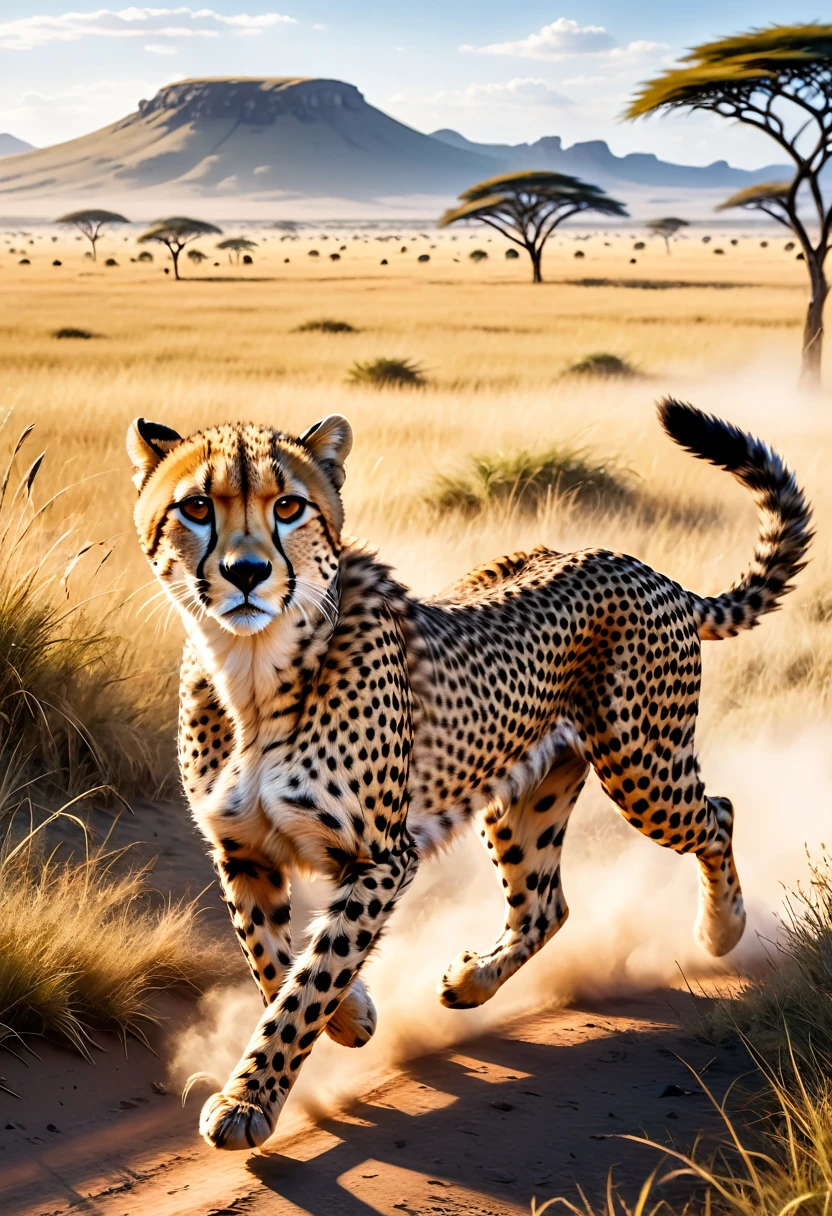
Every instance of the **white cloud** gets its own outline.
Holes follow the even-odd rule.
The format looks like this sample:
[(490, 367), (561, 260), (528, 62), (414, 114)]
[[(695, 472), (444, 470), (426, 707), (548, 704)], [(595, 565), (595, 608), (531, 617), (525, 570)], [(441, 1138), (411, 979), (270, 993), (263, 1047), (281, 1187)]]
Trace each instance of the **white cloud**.
[(143, 48), (146, 52), (161, 55), (174, 55), (178, 53), (178, 48), (171, 44), (146, 44)]
[(197, 10), (185, 7), (171, 8), (143, 8), (133, 7), (120, 10), (101, 9), (88, 12), (69, 12), (58, 16), (36, 15), (0, 23), (0, 48), (15, 50), (30, 50), (52, 42), (76, 42), (89, 37), (129, 38), (151, 36), (157, 38), (218, 37), (221, 32), (230, 30), (239, 34), (257, 33), (281, 24), (295, 24), (297, 19), (274, 12), (253, 16), (242, 14), (225, 15), (206, 8)]
[(656, 57), (669, 49), (666, 44), (637, 39), (625, 45), (618, 45), (612, 35), (602, 26), (580, 26), (572, 19), (562, 17), (537, 32), (517, 41), (500, 43), (477, 47), (466, 43), (458, 49), (465, 52), (559, 61), (572, 56), (595, 56), (617, 61), (622, 65)]
[[(462, 90), (442, 90), (431, 99), (431, 104), (453, 104), (463, 106), (486, 106), (519, 104), (525, 106), (556, 106), (561, 107), (570, 104), (570, 99), (550, 87), (544, 80), (533, 78), (516, 78), (506, 83), (472, 84)], [(390, 100), (399, 100), (399, 96)]]
[(609, 53), (609, 59), (624, 62), (631, 61), (635, 62), (641, 59), (653, 59), (658, 56), (666, 54), (670, 49), (668, 44), (644, 40), (635, 40), (624, 46), (614, 47)]
[(539, 31), (517, 41), (500, 43), (477, 47), (466, 44), (459, 49), (466, 51), (476, 51), (480, 53), (544, 59), (558, 59), (575, 54), (594, 54), (608, 52), (616, 46), (615, 39), (603, 26), (581, 26), (572, 19), (561, 17)]

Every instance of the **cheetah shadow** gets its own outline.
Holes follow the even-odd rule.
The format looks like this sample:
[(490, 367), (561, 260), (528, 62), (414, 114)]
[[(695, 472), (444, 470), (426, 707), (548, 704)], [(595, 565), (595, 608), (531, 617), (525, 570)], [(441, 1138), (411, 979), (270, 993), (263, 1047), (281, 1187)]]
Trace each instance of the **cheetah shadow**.
[[(558, 1194), (577, 1201), (576, 1183), (593, 1202), (602, 1199), (609, 1170), (628, 1204), (661, 1158), (653, 1151), (619, 1138), (622, 1133), (646, 1134), (659, 1142), (690, 1147), (699, 1131), (720, 1133), (719, 1119), (682, 1060), (700, 1069), (710, 1062), (707, 1081), (721, 1099), (729, 1084), (748, 1067), (737, 1051), (708, 1048), (686, 1036), (660, 995), (638, 1002), (586, 1005), (577, 1010), (545, 1013), (404, 1066), (396, 1080), (348, 1106), (342, 1114), (319, 1122), (317, 1129), (247, 1161), (247, 1170), (286, 1203), (267, 1208), (270, 1214), (302, 1210), (313, 1216), (368, 1216), (377, 1212), (445, 1213), (449, 1216), (496, 1216), (528, 1210), (532, 1195), (541, 1201)], [(691, 1186), (677, 1183), (658, 1192), (664, 1198), (690, 1200)], [(667, 996), (676, 1010), (688, 1000), (675, 991)]]

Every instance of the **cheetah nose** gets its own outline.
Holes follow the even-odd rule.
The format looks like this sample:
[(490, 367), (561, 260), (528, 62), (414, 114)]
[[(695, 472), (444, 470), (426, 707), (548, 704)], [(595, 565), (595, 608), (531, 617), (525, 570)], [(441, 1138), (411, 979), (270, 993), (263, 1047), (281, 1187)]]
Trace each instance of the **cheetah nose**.
[(219, 568), (221, 575), (247, 595), (258, 585), (267, 579), (271, 573), (272, 567), (268, 561), (252, 559), (240, 559), (228, 565), (221, 563)]

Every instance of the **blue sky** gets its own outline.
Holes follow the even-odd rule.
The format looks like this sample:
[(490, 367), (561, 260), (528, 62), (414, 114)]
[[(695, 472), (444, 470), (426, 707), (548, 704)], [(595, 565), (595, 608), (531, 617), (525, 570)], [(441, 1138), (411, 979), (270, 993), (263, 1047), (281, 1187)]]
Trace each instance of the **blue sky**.
[(122, 7), (116, 0), (87, 5), (81, 0), (0, 0), (0, 128), (41, 146), (74, 137), (118, 119), (136, 108), (136, 102), (175, 78), (204, 75), (318, 75), (346, 80), (360, 87), (367, 100), (422, 131), (451, 126), (471, 139), (515, 143), (557, 133), (567, 142), (606, 138), (615, 152), (652, 151), (665, 158), (698, 165), (722, 158), (749, 167), (783, 159), (767, 139), (713, 119), (687, 117), (622, 125), (617, 119), (635, 84), (669, 64), (695, 41), (800, 15), (768, 0), (703, 0), (683, 6), (644, 0), (555, 3), (524, 0), (511, 4), (489, 0), (206, 0), (180, 4), (179, 0), (159, 0)]

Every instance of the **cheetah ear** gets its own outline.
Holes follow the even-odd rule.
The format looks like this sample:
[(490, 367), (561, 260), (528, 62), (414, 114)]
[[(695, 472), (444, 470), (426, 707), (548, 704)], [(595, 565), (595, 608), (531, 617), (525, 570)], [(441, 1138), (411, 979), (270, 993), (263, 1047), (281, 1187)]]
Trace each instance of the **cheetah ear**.
[(129, 456), (134, 469), (133, 481), (140, 493), (150, 475), (167, 454), (182, 442), (181, 436), (170, 428), (140, 417), (133, 421), (128, 430), (126, 443)]
[(340, 489), (345, 479), (344, 463), (352, 447), (353, 437), (349, 422), (342, 415), (332, 414), (312, 426), (300, 436), (300, 441), (307, 449), (316, 461), (326, 470), (336, 489)]

